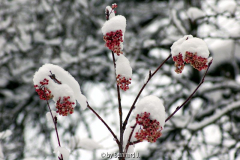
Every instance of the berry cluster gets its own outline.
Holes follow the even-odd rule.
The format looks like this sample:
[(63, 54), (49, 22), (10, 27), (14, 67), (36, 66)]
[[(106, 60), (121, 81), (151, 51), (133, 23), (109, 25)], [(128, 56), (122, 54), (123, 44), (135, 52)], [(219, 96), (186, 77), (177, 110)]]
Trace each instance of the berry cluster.
[(117, 8), (117, 4), (115, 3), (112, 4), (112, 9), (113, 9)]
[(156, 120), (152, 120), (149, 118), (150, 114), (150, 113), (145, 112), (139, 115), (138, 113), (136, 119), (136, 123), (143, 127), (142, 129), (135, 134), (135, 138), (140, 141), (147, 140), (147, 141), (153, 143), (151, 142), (156, 142), (156, 140), (163, 134), (161, 133), (162, 127), (160, 127), (160, 123)]
[(117, 84), (121, 89), (125, 91), (129, 89), (129, 84), (131, 84), (131, 78), (127, 79), (128, 78), (123, 77), (120, 75), (119, 75), (115, 78), (117, 78)]
[(105, 46), (106, 46), (115, 53), (119, 56), (119, 55), (123, 53), (121, 50), (120, 43), (123, 42), (123, 35), (122, 30), (118, 30), (114, 32), (113, 31), (106, 34), (103, 38), (106, 43)]
[(63, 97), (62, 101), (60, 96), (56, 104), (57, 111), (56, 112), (60, 114), (58, 115), (66, 116), (69, 114), (67, 113), (72, 114), (73, 112), (73, 108), (72, 104), (73, 105), (76, 103), (72, 102), (69, 101), (70, 97), (69, 96), (67, 97)]
[(40, 98), (40, 99), (44, 100), (48, 100), (52, 98), (54, 96), (50, 93), (52, 92), (45, 86), (48, 85), (49, 80), (47, 79), (42, 80), (44, 81), (40, 81), (40, 86), (38, 85), (34, 85), (35, 89), (38, 94)]
[(190, 63), (194, 68), (200, 71), (204, 69), (207, 69), (208, 65), (207, 64), (207, 60), (208, 62), (207, 58), (204, 58), (200, 56), (197, 56), (197, 53), (194, 53), (194, 54), (190, 52), (186, 52), (185, 59), (184, 59), (186, 63)]
[(186, 63), (190, 63), (194, 68), (200, 71), (204, 69), (207, 69), (208, 65), (207, 64), (207, 60), (208, 62), (207, 58), (204, 58), (200, 56), (197, 56), (197, 53), (192, 53), (187, 51), (185, 55), (185, 57), (183, 61), (183, 57), (181, 53), (179, 53), (179, 55), (173, 57), (173, 62), (174, 60), (176, 68), (175, 72), (178, 73), (182, 73), (182, 71), (184, 68), (184, 62)]
[(175, 71), (177, 73), (182, 73), (182, 69), (183, 70), (185, 65), (184, 64), (183, 57), (181, 53), (179, 53), (179, 55), (173, 57), (173, 62), (174, 60), (176, 68)]

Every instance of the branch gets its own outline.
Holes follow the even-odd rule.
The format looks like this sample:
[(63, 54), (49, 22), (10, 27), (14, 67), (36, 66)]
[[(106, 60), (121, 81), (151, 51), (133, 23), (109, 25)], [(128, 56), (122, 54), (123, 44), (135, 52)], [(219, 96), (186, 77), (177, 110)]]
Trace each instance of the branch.
[[(50, 106), (48, 100), (46, 100), (47, 102), (48, 108), (50, 112), (52, 119), (54, 123), (54, 126), (57, 137), (59, 147), (61, 147), (60, 141), (57, 128), (57, 117), (53, 117), (52, 110), (51, 112)], [(61, 157), (57, 157), (60, 159), (58, 160), (63, 160), (63, 157), (61, 153)]]
[[(120, 146), (119, 150), (120, 148), (120, 153), (124, 152), (123, 151), (122, 144), (123, 146), (123, 133), (122, 118), (122, 109), (121, 102), (120, 89), (118, 85), (117, 86), (118, 102), (119, 113), (120, 127)], [(115, 77), (116, 77), (116, 64), (114, 53), (112, 50), (113, 65), (114, 63)], [(116, 82), (117, 82), (117, 78), (116, 78)]]
[[(130, 143), (132, 143), (130, 141), (135, 128), (136, 127), (137, 123), (134, 124), (134, 126), (132, 127), (132, 130), (129, 136), (128, 141), (126, 147), (125, 147), (125, 153), (127, 153)], [(125, 155), (126, 155), (126, 154)]]
[(130, 142), (130, 145), (134, 145), (141, 142), (142, 141), (136, 140), (138, 141)]
[(107, 124), (101, 117), (98, 113), (96, 113), (94, 109), (92, 109), (90, 105), (89, 105), (87, 101), (87, 107), (98, 117), (107, 128), (113, 136), (115, 139), (117, 144), (120, 145), (120, 143), (117, 137), (111, 129)]
[(199, 88), (204, 82), (205, 77), (208, 71), (210, 66), (211, 66), (213, 60), (211, 60), (208, 65), (208, 67), (201, 81), (194, 91), (192, 93), (182, 104), (182, 105), (177, 107), (176, 110), (164, 121), (166, 122), (170, 119), (171, 119), (173, 115), (185, 105), (192, 97)]
[(143, 90), (150, 80), (156, 73), (163, 65), (171, 56), (171, 53), (159, 66), (154, 72), (152, 75), (150, 71), (149, 72), (149, 77), (147, 81), (142, 87), (139, 92), (132, 105), (124, 122), (123, 125), (123, 130), (125, 130), (128, 120), (131, 114), (131, 113), (135, 107), (135, 105), (137, 101)]

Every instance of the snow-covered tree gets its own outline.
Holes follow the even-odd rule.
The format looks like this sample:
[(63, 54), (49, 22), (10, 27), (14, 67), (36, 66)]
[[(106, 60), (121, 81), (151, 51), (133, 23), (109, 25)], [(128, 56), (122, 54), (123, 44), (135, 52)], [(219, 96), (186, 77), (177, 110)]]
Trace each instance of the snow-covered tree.
[[(128, 58), (129, 62), (119, 61), (119, 63), (129, 63), (132, 69), (131, 81), (130, 74), (118, 77), (118, 83), (130, 88), (122, 95), (123, 118), (125, 118), (139, 90), (149, 77), (150, 69), (152, 74), (160, 63), (166, 59), (171, 52), (170, 49), (174, 42), (186, 35), (190, 35), (203, 39), (206, 43), (214, 60), (211, 66), (203, 84), (189, 102), (168, 121), (161, 132), (161, 137), (157, 139), (155, 143), (140, 143), (135, 145), (135, 151), (139, 152), (142, 159), (205, 159), (215, 158), (236, 159), (239, 155), (239, 112), (240, 102), (239, 89), (240, 79), (239, 68), (240, 64), (239, 43), (240, 36), (239, 15), (239, 0), (202, 1), (189, 0), (191, 1), (121, 1), (117, 9), (118, 14), (124, 15), (128, 21), (124, 35), (124, 50), (119, 43), (118, 51)], [(105, 21), (103, 11), (110, 2), (90, 0), (75, 0), (71, 1), (51, 0), (30, 0), (20, 1), (0, 1), (0, 69), (1, 81), (0, 85), (1, 127), (0, 131), (11, 130), (12, 134), (9, 138), (1, 139), (0, 146), (5, 159), (20, 159), (32, 157), (39, 159), (52, 159), (54, 150), (57, 143), (54, 130), (50, 127), (46, 127), (47, 121), (45, 115), (47, 111), (46, 103), (40, 100), (32, 85), (32, 77), (39, 67), (46, 63), (53, 63), (67, 70), (81, 84), (81, 91), (93, 105), (95, 110), (109, 125), (115, 133), (119, 133), (118, 106), (117, 96), (112, 55), (108, 48), (104, 46), (104, 42), (101, 29)], [(65, 118), (58, 117), (58, 129), (60, 137), (62, 143), (72, 142), (72, 152), (69, 159), (101, 159), (101, 153), (113, 153), (119, 151), (106, 128), (89, 109), (83, 110), (77, 104), (72, 115)], [(139, 103), (148, 95), (153, 95), (163, 99), (167, 117), (193, 92), (204, 73), (193, 68), (188, 63), (180, 75), (174, 72), (177, 59), (167, 61), (147, 85), (139, 98)], [(140, 114), (140, 119), (149, 116)], [(50, 102), (50, 107), (54, 106), (54, 102)]]

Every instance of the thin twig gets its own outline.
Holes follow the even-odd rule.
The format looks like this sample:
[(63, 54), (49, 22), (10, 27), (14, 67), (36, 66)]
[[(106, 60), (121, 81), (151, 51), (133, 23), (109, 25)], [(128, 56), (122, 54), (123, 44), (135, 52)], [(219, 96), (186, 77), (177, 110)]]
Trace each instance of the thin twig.
[[(123, 146), (122, 148), (123, 142), (123, 134), (122, 119), (122, 111), (121, 100), (120, 89), (118, 85), (116, 83), (117, 88), (118, 100), (119, 115), (120, 125), (120, 145), (119, 152), (122, 153), (123, 151)], [(112, 50), (113, 65), (114, 63), (115, 77), (116, 77), (117, 77), (116, 72), (116, 63), (114, 53)], [(116, 78), (116, 82), (117, 82), (117, 78)]]
[[(59, 147), (61, 147), (60, 141), (57, 128), (57, 119), (55, 116), (54, 118), (51, 110), (50, 107), (48, 100), (46, 100), (47, 102), (48, 108), (50, 112), (52, 119), (54, 123), (54, 126), (57, 137)], [(63, 160), (63, 157), (61, 153), (61, 159), (59, 156), (58, 158), (62, 160)]]
[(60, 147), (61, 147), (60, 140), (58, 135), (57, 124), (57, 118), (56, 120), (54, 116), (53, 118), (53, 115), (48, 101), (46, 97), (47, 97), (44, 91), (44, 95), (46, 99), (47, 105), (51, 115), (52, 119), (53, 120), (56, 133), (59, 146)]
[(87, 107), (97, 116), (108, 129), (113, 136), (116, 141), (117, 144), (120, 145), (120, 143), (117, 137), (108, 125), (101, 117), (98, 113), (96, 113), (94, 109), (92, 109), (90, 105), (89, 105), (87, 101)]
[(163, 65), (171, 56), (171, 53), (159, 66), (151, 75), (151, 72), (149, 72), (149, 77), (147, 81), (142, 87), (134, 101), (131, 107), (125, 120), (123, 124), (123, 130), (125, 130), (128, 120), (131, 114), (131, 113), (135, 107), (135, 105), (137, 101), (143, 90), (150, 80), (157, 72)]
[(175, 110), (165, 121), (166, 122), (173, 117), (173, 115), (185, 105), (192, 97), (199, 88), (204, 82), (205, 77), (208, 71), (210, 66), (211, 66), (213, 60), (211, 60), (208, 65), (208, 67), (200, 83), (199, 84), (189, 97), (183, 102), (181, 106), (178, 106)]
[(129, 146), (131, 142), (130, 141), (133, 133), (136, 127), (137, 123), (136, 122), (132, 128), (132, 130), (129, 136), (126, 147), (125, 148), (125, 153), (127, 153)]
[(130, 145), (132, 145), (142, 142), (138, 140), (137, 141), (131, 142), (130, 141)]

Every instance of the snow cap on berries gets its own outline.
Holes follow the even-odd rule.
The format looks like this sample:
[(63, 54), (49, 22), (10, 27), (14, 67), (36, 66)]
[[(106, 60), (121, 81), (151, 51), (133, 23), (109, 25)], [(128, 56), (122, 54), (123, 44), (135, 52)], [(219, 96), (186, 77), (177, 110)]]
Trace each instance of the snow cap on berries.
[(191, 35), (187, 35), (173, 43), (173, 44), (171, 47), (171, 52), (174, 63), (175, 61), (176, 70), (174, 70), (178, 73), (181, 73), (184, 68), (184, 63), (189, 63), (196, 69), (200, 71), (203, 69), (207, 69), (209, 61), (208, 59), (209, 55), (209, 51), (207, 46), (205, 42), (202, 39), (194, 37)]
[(163, 101), (158, 98), (158, 97), (151, 95), (145, 97), (138, 102), (134, 111), (134, 115), (137, 116), (137, 114), (140, 114), (145, 112), (150, 113), (149, 119), (150, 118), (152, 120), (157, 120), (160, 124), (161, 127), (164, 128), (165, 122), (165, 109), (163, 105)]
[(106, 43), (105, 46), (109, 48), (112, 51), (118, 55), (118, 56), (124, 52), (122, 52), (123, 48), (123, 44), (124, 36), (126, 25), (126, 19), (124, 16), (118, 15), (119, 16), (110, 17), (112, 18), (105, 22), (102, 28), (102, 32), (104, 36), (103, 38)]
[(103, 35), (106, 35), (107, 33), (114, 32), (118, 30), (121, 30), (123, 34), (124, 35), (126, 27), (126, 19), (125, 17), (121, 15), (119, 15), (112, 17), (112, 18), (105, 22), (102, 28), (102, 31)]
[[(65, 96), (66, 99), (73, 105), (70, 107), (75, 107), (76, 103), (76, 99), (78, 101), (83, 108), (83, 109), (87, 107), (86, 101), (86, 97), (81, 94), (80, 86), (79, 85), (77, 81), (71, 76), (69, 72), (66, 71), (62, 68), (56, 65), (50, 64), (44, 64), (34, 75), (33, 80), (34, 86), (39, 95), (41, 99), (47, 100), (53, 98), (53, 99), (57, 104), (57, 102), (61, 103)], [(58, 101), (60, 97), (61, 101)], [(84, 100), (85, 104), (82, 104)], [(48, 96), (47, 98), (45, 97)]]
[(157, 139), (162, 135), (161, 131), (163, 130), (165, 123), (165, 108), (164, 108), (162, 100), (161, 101), (158, 97), (151, 95), (145, 97), (138, 102), (135, 109), (134, 114), (136, 117), (136, 122), (140, 127), (140, 128), (137, 133), (136, 131), (135, 138), (139, 141), (143, 141), (145, 140), (151, 143), (156, 142)]
[(132, 73), (132, 68), (131, 68), (129, 60), (123, 55), (120, 55), (117, 60), (116, 63), (116, 69), (117, 83), (121, 89), (127, 91), (125, 90), (129, 89), (129, 84), (131, 83)]
[(132, 68), (131, 68), (129, 60), (123, 55), (120, 55), (117, 60), (116, 63), (116, 74), (118, 75), (122, 75), (124, 77), (129, 78), (127, 79), (132, 78)]

